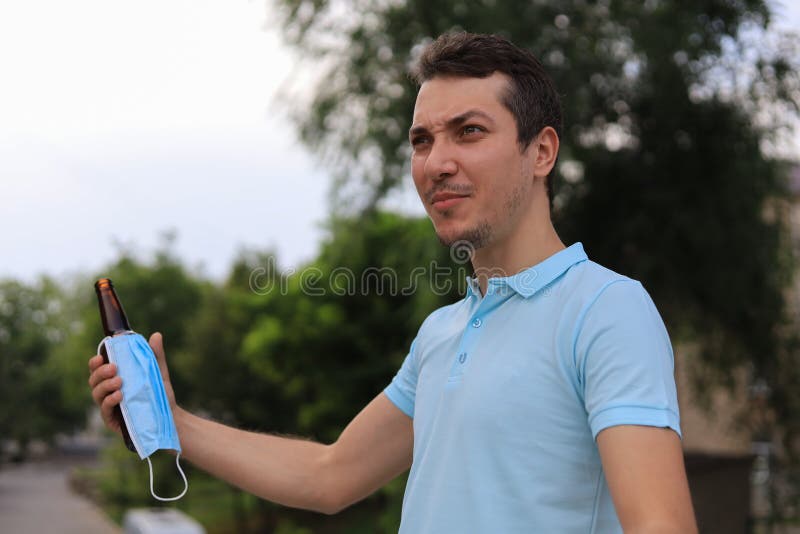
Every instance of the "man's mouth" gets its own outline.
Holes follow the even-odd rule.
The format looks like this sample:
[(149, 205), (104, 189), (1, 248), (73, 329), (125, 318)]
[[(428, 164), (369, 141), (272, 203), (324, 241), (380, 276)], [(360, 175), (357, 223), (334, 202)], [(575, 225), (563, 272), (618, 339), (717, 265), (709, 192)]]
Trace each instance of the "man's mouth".
[(469, 197), (469, 195), (447, 192), (438, 192), (431, 197), (431, 203), (434, 208), (438, 210), (445, 210), (454, 206)]

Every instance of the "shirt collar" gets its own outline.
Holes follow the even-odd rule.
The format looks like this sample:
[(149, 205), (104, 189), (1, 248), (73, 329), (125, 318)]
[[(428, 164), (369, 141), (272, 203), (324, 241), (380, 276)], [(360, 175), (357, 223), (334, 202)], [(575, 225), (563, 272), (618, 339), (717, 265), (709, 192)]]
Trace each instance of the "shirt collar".
[[(505, 286), (509, 287), (523, 297), (528, 298), (549, 284), (574, 265), (588, 259), (581, 242), (576, 242), (571, 246), (556, 253), (539, 263), (512, 276), (504, 277), (494, 277), (489, 279), (489, 292), (493, 285), (499, 289)], [(467, 296), (481, 296), (480, 288), (477, 280), (471, 277), (467, 277)]]

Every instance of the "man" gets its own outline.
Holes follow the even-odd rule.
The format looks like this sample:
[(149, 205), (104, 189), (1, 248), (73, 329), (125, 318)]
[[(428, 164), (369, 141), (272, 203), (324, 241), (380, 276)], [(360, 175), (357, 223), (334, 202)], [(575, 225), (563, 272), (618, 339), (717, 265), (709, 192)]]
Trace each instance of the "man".
[[(696, 532), (682, 455), (671, 346), (661, 318), (641, 284), (588, 261), (580, 242), (566, 248), (550, 223), (550, 175), (558, 156), (561, 115), (557, 92), (536, 58), (500, 37), (462, 33), (443, 35), (424, 50), (414, 73), (420, 85), (410, 134), (413, 180), (442, 243), (470, 247), (475, 275), (464, 300), (435, 311), (425, 320), (399, 372), (389, 386), (361, 411), (332, 445), (240, 431), (193, 415), (176, 406), (159, 333), (150, 338), (165, 380), (185, 458), (213, 474), (263, 498), (289, 506), (334, 513), (362, 499), (410, 467), (400, 527), (402, 533), (521, 533)], [(93, 356), (89, 383), (108, 427), (120, 429), (111, 411), (120, 400), (120, 380), (112, 366)]]

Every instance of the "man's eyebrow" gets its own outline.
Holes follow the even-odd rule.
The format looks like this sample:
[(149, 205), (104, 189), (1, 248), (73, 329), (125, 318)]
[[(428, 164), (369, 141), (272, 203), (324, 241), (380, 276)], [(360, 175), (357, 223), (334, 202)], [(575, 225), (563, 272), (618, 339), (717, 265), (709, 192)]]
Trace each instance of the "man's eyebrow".
[[(494, 125), (495, 122), (491, 116), (480, 110), (472, 109), (451, 118), (446, 121), (445, 125), (447, 129), (451, 129), (460, 125), (475, 117), (480, 117)], [(409, 131), (409, 137), (429, 132), (426, 127), (419, 125), (421, 126), (412, 126)]]

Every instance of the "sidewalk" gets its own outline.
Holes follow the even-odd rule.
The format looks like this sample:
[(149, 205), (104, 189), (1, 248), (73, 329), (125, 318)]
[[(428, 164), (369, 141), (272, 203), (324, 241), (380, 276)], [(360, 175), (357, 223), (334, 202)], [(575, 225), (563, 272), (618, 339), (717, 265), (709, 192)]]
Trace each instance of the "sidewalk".
[(119, 534), (122, 530), (108, 519), (99, 508), (84, 498), (71, 492), (68, 486), (67, 479), (71, 464), (63, 460), (44, 460), (19, 465), (5, 464), (0, 469), (0, 529), (0, 534), (20, 534), (53, 532), (61, 534)]

